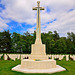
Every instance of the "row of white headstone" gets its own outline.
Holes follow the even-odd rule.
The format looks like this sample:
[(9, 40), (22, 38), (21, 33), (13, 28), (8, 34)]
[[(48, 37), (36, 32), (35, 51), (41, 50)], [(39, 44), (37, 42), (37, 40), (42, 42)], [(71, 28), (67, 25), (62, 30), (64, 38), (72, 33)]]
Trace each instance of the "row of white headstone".
[(55, 59), (62, 60), (63, 59), (65, 55), (46, 55), (49, 57), (53, 59)]
[(75, 61), (75, 55), (46, 55), (49, 57), (53, 59), (55, 59), (62, 60), (65, 56), (67, 62), (68, 61), (71, 59)]
[(4, 54), (4, 60), (8, 60), (8, 58), (9, 58), (15, 61), (17, 59), (22, 59), (20, 60), (28, 58), (30, 55), (28, 54)]
[[(4, 60), (8, 60), (8, 57), (11, 59), (15, 61), (17, 59), (22, 59), (20, 60), (24, 59), (28, 59), (30, 56), (30, 54), (4, 54)], [(67, 55), (48, 55), (46, 56), (50, 59), (54, 59), (61, 60), (65, 57), (67, 62), (68, 61), (69, 61), (70, 58), (75, 61), (75, 55), (69, 55), (71, 56)]]

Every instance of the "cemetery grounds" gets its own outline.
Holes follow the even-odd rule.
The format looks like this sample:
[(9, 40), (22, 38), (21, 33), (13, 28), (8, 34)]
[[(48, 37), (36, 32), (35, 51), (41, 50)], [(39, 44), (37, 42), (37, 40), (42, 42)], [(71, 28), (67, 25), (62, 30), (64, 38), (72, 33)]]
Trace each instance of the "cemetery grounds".
[(75, 75), (75, 61), (70, 60), (68, 61), (64, 60), (66, 59), (60, 60), (56, 60), (57, 64), (67, 69), (66, 70), (66, 71), (56, 73), (50, 74), (35, 74), (37, 73), (31, 74), (33, 73), (29, 74), (23, 73), (10, 70), (13, 68), (13, 67), (19, 64), (20, 64), (21, 61), (19, 60), (14, 60), (16, 61), (10, 60), (2, 60), (1, 58), (0, 63), (0, 75)]

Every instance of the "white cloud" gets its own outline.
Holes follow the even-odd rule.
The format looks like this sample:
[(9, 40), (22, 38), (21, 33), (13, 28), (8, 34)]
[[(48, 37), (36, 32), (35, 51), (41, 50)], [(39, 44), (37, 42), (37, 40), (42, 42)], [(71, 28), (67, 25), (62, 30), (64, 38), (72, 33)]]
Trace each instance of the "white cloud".
[(74, 17), (75, 13), (75, 9), (74, 11), (63, 13), (60, 17), (59, 15), (57, 21), (54, 22), (49, 24), (46, 24), (47, 27), (46, 28), (42, 28), (42, 32), (46, 32), (45, 31), (47, 32), (51, 30), (52, 31), (57, 30), (58, 32), (64, 34), (60, 36), (62, 36), (66, 35), (67, 32), (75, 32), (75, 15)]
[[(35, 18), (34, 20), (35, 14), (36, 13), (32, 11), (33, 3), (36, 1), (32, 0), (33, 1), (29, 0), (6, 0), (8, 1), (2, 0), (2, 3), (5, 5), (6, 9), (2, 11), (4, 12), (0, 13), (1, 16), (2, 14), (2, 17), (8, 18), (16, 21), (20, 23), (25, 22), (32, 24), (36, 23), (35, 22)], [(31, 21), (32, 22), (29, 21), (30, 19)]]
[(33, 27), (27, 30), (31, 33), (33, 33), (35, 31), (35, 27)]
[[(56, 30), (64, 36), (67, 32), (71, 31), (75, 32), (75, 17), (74, 13), (75, 15), (75, 10), (68, 12), (70, 9), (75, 9), (75, 0), (40, 0), (38, 1), (41, 1), (41, 6), (45, 7), (46, 10), (43, 11), (41, 13), (41, 24), (43, 24), (42, 27), (42, 32), (47, 32), (51, 30), (52, 31)], [(1, 12), (0, 13), (0, 14), (3, 18), (8, 19), (14, 20), (20, 23), (26, 22), (28, 24), (34, 25), (36, 22), (36, 11), (34, 11), (33, 12), (32, 7), (35, 7), (37, 4), (36, 3), (38, 0), (2, 0), (2, 2), (0, 3), (4, 4), (6, 9)], [(46, 23), (51, 21), (55, 19), (58, 19), (54, 22), (49, 24), (46, 24)], [(33, 32), (35, 28), (33, 27), (27, 30), (31, 31), (29, 32)], [(51, 11), (52, 12), (47, 12), (47, 10), (46, 8), (48, 7)], [(3, 22), (0, 21), (2, 24)], [(4, 24), (6, 25), (5, 21)]]
[(0, 31), (4, 31), (2, 30), (5, 29), (9, 26), (5, 23), (10, 22), (8, 20), (4, 20), (0, 18)]

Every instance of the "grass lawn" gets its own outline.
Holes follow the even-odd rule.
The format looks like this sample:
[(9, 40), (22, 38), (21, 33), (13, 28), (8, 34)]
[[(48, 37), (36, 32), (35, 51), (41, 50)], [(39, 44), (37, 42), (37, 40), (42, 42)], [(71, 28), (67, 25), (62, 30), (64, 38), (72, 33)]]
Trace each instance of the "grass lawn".
[(59, 72), (60, 73), (48, 74), (26, 74), (19, 72), (11, 71), (11, 67), (12, 68), (17, 65), (20, 64), (20, 60), (13, 61), (11, 60), (5, 60), (7, 61), (3, 60), (0, 60), (0, 75), (75, 75), (75, 61), (70, 61), (72, 60), (67, 61), (63, 60), (61, 61), (57, 61), (57, 64), (67, 69), (67, 71)]

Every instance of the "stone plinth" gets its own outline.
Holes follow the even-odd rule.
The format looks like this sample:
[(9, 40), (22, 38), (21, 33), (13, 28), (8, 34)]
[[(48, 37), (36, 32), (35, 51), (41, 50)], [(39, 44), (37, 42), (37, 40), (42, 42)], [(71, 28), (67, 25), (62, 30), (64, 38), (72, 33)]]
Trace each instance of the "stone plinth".
[(31, 49), (32, 48), (31, 52), (32, 50), (31, 55), (29, 58), (31, 60), (37, 59), (42, 60), (47, 60), (49, 58), (46, 56), (45, 45), (43, 44), (32, 44), (32, 45)]
[(32, 50), (31, 55), (46, 55), (45, 49), (45, 45), (43, 44), (32, 44), (32, 48), (31, 46)]
[(54, 60), (39, 60), (41, 61), (28, 60), (25, 59), (21, 61), (21, 68), (24, 69), (47, 69), (56, 68), (56, 61)]

